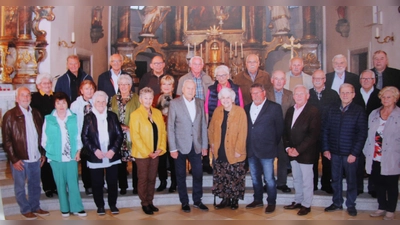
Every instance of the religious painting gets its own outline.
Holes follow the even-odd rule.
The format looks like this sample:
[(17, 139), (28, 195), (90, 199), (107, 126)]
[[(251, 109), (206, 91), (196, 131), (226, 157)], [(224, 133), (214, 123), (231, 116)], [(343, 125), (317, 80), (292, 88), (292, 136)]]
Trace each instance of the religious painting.
[(184, 32), (192, 34), (199, 33), (205, 33), (209, 28), (214, 26), (218, 26), (224, 30), (224, 33), (241, 33), (245, 32), (245, 6), (184, 6)]

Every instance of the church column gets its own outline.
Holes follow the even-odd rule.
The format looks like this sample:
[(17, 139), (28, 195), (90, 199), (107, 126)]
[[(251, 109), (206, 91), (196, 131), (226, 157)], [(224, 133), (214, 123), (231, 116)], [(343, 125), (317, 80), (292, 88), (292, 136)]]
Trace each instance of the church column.
[(257, 40), (255, 38), (255, 6), (249, 6), (249, 36), (248, 43), (257, 43)]
[(32, 33), (32, 20), (33, 6), (20, 6), (18, 9), (18, 38), (15, 42), (17, 54), (17, 58), (15, 67), (17, 72), (13, 80), (13, 84), (30, 84), (26, 85), (30, 90), (35, 90), (35, 82), (37, 67), (37, 63), (35, 55), (35, 42), (32, 38), (31, 31)]
[(119, 19), (118, 26), (118, 37), (117, 41), (118, 43), (123, 42), (131, 42), (130, 35), (130, 6), (118, 6), (118, 21)]
[(182, 45), (183, 43), (181, 41), (182, 37), (181, 33), (182, 15), (182, 6), (176, 6), (175, 21), (175, 42), (174, 40), (173, 45)]
[(9, 44), (13, 42), (17, 35), (18, 24), (17, 23), (18, 10), (18, 6), (1, 6), (0, 21), (0, 83), (11, 83), (12, 81), (9, 75), (14, 71), (12, 66), (7, 65), (7, 55), (10, 54), (9, 49)]
[(301, 41), (302, 47), (302, 56), (304, 63), (304, 72), (311, 75), (315, 70), (320, 68), (320, 63), (318, 53), (318, 49), (319, 41), (316, 35), (316, 6), (303, 6), (303, 36)]

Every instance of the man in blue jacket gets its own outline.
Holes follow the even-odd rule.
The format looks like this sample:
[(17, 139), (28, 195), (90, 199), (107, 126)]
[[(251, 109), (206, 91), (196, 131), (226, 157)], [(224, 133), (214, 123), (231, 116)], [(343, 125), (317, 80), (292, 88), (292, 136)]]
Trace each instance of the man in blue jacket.
[(357, 216), (356, 206), (357, 190), (357, 171), (358, 159), (364, 146), (367, 135), (367, 123), (366, 114), (364, 108), (354, 103), (355, 91), (354, 86), (348, 83), (343, 83), (339, 89), (339, 93), (341, 101), (340, 105), (333, 105), (328, 110), (323, 120), (322, 129), (322, 149), (324, 157), (331, 161), (332, 187), (333, 191), (332, 204), (324, 210), (327, 212), (342, 210), (342, 205), (344, 201), (342, 196), (343, 186), (342, 181), (343, 171), (345, 172), (347, 184), (347, 188), (346, 201), (347, 211), (350, 216)]

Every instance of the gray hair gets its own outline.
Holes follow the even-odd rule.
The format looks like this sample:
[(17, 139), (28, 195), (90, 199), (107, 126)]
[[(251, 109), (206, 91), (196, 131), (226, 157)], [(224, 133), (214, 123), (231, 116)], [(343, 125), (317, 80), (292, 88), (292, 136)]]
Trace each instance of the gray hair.
[(203, 66), (204, 64), (204, 63), (203, 59), (199, 56), (193, 56), (189, 61), (189, 66), (191, 66), (194, 59), (200, 59)]
[(18, 87), (15, 92), (15, 97), (18, 97), (20, 91), (26, 89), (24, 90), (28, 90), (30, 94), (32, 92), (29, 90), (30, 89), (24, 86), (20, 86), (22, 87)]
[(99, 90), (95, 92), (92, 98), (93, 100), (94, 103), (98, 97), (105, 97), (106, 102), (108, 102), (108, 95), (103, 91)]
[(375, 73), (371, 70), (368, 69), (363, 71), (362, 72), (360, 75), (360, 79), (361, 79), (363, 74), (365, 73), (369, 73), (372, 77), (374, 80), (375, 78)]
[(344, 59), (347, 65), (347, 58), (342, 54), (338, 54), (334, 56), (332, 60), (332, 62), (333, 64), (336, 59), (344, 58)]
[(295, 85), (295, 87), (293, 89), (293, 95), (295, 93), (296, 89), (303, 88), (305, 90), (306, 94), (309, 94), (309, 89), (307, 88), (302, 84), (297, 84), (299, 85)]
[(127, 82), (132, 86), (133, 83), (132, 78), (130, 75), (126, 74), (121, 74), (118, 78), (117, 83), (120, 84), (120, 82), (125, 81)]
[(235, 102), (236, 94), (231, 88), (223, 87), (225, 88), (222, 88), (218, 94), (218, 98), (219, 100), (224, 96), (229, 95), (227, 96), (231, 97), (232, 102)]
[(152, 94), (154, 97), (154, 92), (152, 88), (148, 87), (145, 87), (141, 89), (139, 93), (139, 98), (142, 98), (143, 95), (148, 94)]
[(36, 85), (39, 85), (42, 81), (44, 79), (49, 79), (51, 83), (52, 81), (52, 76), (48, 73), (40, 73), (42, 74), (38, 74), (36, 78)]
[(353, 93), (355, 90), (354, 86), (351, 84), (347, 83), (343, 83), (341, 86), (340, 84), (339, 91), (340, 92), (342, 88), (346, 87), (350, 87), (352, 90)]
[(195, 81), (191, 79), (188, 79), (184, 81), (183, 84), (182, 88), (185, 87), (187, 82), (192, 82), (195, 86), (196, 88), (196, 82)]
[(216, 77), (217, 72), (221, 72), (219, 71), (223, 72), (229, 76), (230, 79), (230, 72), (229, 68), (225, 65), (219, 65), (221, 66), (217, 66), (214, 71), (214, 77)]

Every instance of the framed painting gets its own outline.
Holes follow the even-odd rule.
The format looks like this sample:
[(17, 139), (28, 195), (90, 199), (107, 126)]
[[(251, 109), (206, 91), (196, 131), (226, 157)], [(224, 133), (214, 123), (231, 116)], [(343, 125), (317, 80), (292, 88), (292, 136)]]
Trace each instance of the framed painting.
[(207, 32), (207, 30), (214, 26), (219, 26), (221, 29), (221, 20), (223, 33), (241, 33), (245, 32), (246, 28), (245, 13), (245, 6), (184, 6), (184, 34), (203, 34)]

